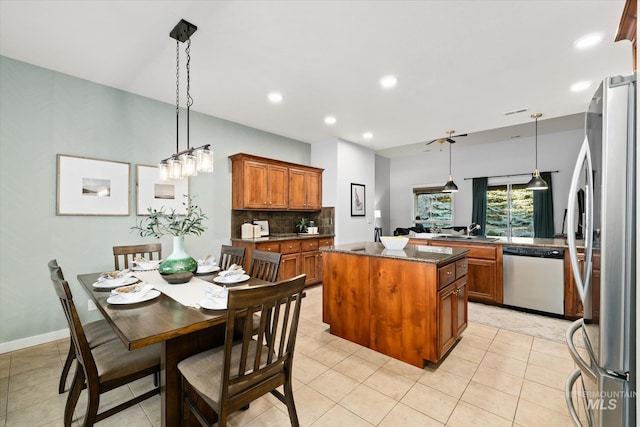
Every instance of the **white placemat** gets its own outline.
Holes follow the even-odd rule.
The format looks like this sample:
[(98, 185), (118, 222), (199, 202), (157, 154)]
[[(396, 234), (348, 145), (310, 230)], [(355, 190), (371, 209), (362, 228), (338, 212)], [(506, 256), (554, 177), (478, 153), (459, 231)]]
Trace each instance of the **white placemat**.
[(152, 285), (156, 289), (182, 304), (191, 307), (200, 308), (199, 302), (206, 297), (205, 291), (207, 287), (215, 288), (220, 286), (195, 277), (191, 278), (189, 282), (182, 284), (169, 284), (162, 278), (157, 270), (144, 272), (137, 272), (133, 275), (139, 279)]

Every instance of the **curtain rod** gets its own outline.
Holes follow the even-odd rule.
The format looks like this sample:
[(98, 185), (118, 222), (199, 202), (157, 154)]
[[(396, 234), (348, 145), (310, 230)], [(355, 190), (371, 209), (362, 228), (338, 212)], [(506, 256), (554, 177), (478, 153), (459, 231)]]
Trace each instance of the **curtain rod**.
[[(492, 178), (509, 177), (524, 176), (533, 175), (533, 173), (525, 173), (521, 174), (513, 174), (503, 175), (487, 176), (487, 178)], [(466, 177), (468, 178), (464, 178), (464, 180), (469, 180), (477, 178), (481, 178), (479, 177)], [(549, 173), (557, 173), (560, 171), (556, 170), (554, 171), (546, 171)]]

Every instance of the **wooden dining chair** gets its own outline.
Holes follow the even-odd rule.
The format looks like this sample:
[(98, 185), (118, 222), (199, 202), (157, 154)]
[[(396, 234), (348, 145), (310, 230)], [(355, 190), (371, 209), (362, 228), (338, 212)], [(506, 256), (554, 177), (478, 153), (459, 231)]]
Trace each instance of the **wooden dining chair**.
[(81, 392), (86, 385), (87, 393), (87, 408), (82, 425), (86, 427), (145, 400), (160, 392), (160, 388), (156, 387), (133, 398), (99, 413), (100, 395), (144, 377), (157, 373), (160, 369), (160, 344), (150, 345), (137, 350), (129, 351), (120, 340), (112, 340), (92, 348), (89, 347), (85, 331), (78, 315), (68, 283), (62, 277), (59, 267), (51, 273), (51, 280), (62, 305), (69, 325), (71, 336), (76, 353), (77, 364), (74, 378), (67, 399), (64, 416), (64, 427), (72, 426), (73, 414)]
[[(102, 319), (96, 321), (90, 322), (83, 325), (87, 342), (90, 348), (93, 348), (112, 340), (119, 339), (106, 320)], [(58, 389), (59, 394), (64, 393), (68, 375), (73, 362), (76, 358), (76, 352), (71, 335), (68, 353), (63, 366)], [(48, 264), (50, 274), (57, 272), (58, 278), (64, 280), (63, 272), (54, 258)]]
[(162, 258), (161, 249), (161, 243), (155, 243), (153, 244), (130, 245), (122, 246), (113, 246), (114, 264), (116, 270), (120, 270), (122, 264), (122, 269), (130, 268), (130, 265), (134, 259), (138, 256), (145, 258), (148, 260), (158, 260)]
[(253, 250), (251, 259), (249, 276), (271, 282), (277, 281), (281, 257), (280, 253), (257, 250)]
[[(248, 288), (237, 288), (229, 290), (225, 341), (224, 345), (192, 356), (180, 362), (178, 368), (183, 378), (183, 405), (203, 426), (211, 426), (216, 420), (208, 420), (196, 401), (205, 402), (216, 414), (219, 427), (225, 427), (230, 414), (247, 406), (252, 401), (269, 392), (286, 405), (292, 426), (299, 426), (292, 388), (292, 374), (293, 358), (305, 278), (304, 274), (284, 281)], [(257, 337), (253, 339), (254, 333), (250, 322), (236, 322), (236, 320), (262, 313)], [(234, 329), (237, 324), (242, 324), (242, 339), (234, 340)], [(284, 385), (284, 394), (276, 389)], [(273, 316), (266, 316), (266, 312), (274, 312)]]
[(221, 245), (221, 251), (218, 266), (223, 270), (227, 270), (230, 265), (234, 264), (239, 265), (243, 265), (244, 261), (245, 253), (245, 248), (227, 245)]

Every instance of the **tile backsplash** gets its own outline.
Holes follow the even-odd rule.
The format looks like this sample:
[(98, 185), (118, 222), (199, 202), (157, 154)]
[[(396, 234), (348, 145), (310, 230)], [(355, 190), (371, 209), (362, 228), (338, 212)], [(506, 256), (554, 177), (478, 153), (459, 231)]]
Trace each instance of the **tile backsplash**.
[(302, 218), (315, 222), (320, 234), (335, 234), (335, 207), (323, 207), (321, 211), (317, 212), (275, 211), (232, 210), (231, 219), (231, 238), (240, 238), (241, 234), (241, 227), (243, 223), (255, 220), (267, 220), (269, 224), (269, 230), (271, 235), (275, 234), (296, 233), (295, 226)]

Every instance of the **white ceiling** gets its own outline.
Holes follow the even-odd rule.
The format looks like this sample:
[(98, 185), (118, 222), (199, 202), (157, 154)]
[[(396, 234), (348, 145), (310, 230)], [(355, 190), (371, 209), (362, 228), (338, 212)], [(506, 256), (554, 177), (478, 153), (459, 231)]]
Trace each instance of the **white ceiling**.
[[(583, 112), (598, 81), (608, 75), (632, 73), (630, 42), (613, 43), (625, 0), (536, 0), (344, 1), (337, 0), (245, 1), (154, 1), (0, 0), (0, 54), (5, 56), (175, 105), (175, 41), (167, 35), (182, 17), (199, 27), (192, 38), (191, 92), (194, 99), (193, 110), (313, 144), (337, 137), (366, 146), (388, 157), (424, 152), (424, 146), (416, 143), (444, 136), (449, 128), (470, 135), (457, 141), (462, 144), (488, 139), (486, 130), (503, 128), (502, 133), (520, 133), (513, 126), (523, 124), (533, 132), (531, 112), (543, 112), (542, 121)], [(577, 38), (591, 32), (603, 33), (603, 42), (592, 50), (578, 51), (572, 45)], [(389, 73), (398, 76), (399, 83), (393, 90), (382, 90), (377, 81)], [(590, 79), (595, 85), (580, 94), (569, 91), (570, 84)], [(280, 105), (269, 104), (266, 93), (279, 90), (285, 98)], [(323, 118), (330, 113), (338, 119), (333, 127), (324, 124)], [(504, 112), (527, 107), (527, 112), (506, 116)], [(374, 138), (365, 141), (361, 134), (370, 130)], [(572, 116), (568, 122), (575, 123), (579, 116)], [(546, 131), (541, 121), (539, 134)], [(565, 120), (554, 121), (561, 128)], [(181, 97), (184, 103), (184, 82)]]

